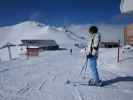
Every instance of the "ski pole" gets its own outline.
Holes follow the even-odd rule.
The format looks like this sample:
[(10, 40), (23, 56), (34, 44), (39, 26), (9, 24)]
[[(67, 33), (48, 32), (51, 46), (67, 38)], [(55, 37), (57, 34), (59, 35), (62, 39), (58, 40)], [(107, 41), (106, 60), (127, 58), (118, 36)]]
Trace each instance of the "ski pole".
[(88, 61), (87, 58), (80, 72), (80, 76), (85, 68), (86, 71), (87, 67), (87, 63)]
[(87, 58), (86, 63), (85, 72), (83, 73), (86, 73), (87, 66), (88, 60)]

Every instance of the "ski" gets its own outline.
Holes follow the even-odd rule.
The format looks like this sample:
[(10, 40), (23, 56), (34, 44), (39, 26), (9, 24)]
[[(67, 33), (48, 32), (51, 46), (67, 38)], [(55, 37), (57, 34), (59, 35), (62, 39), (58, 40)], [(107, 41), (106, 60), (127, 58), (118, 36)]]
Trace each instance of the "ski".
[[(79, 86), (79, 85), (84, 85), (84, 86), (92, 86), (92, 85), (89, 85), (89, 83), (88, 82), (81, 82), (81, 81), (71, 81), (71, 80), (68, 80), (66, 81), (66, 84), (68, 84), (68, 85)], [(94, 85), (93, 86), (94, 86)]]
[(119, 89), (117, 86), (111, 85), (108, 86), (104, 84), (106, 83), (102, 82), (102, 84), (98, 86), (96, 85), (89, 85), (89, 82), (87, 82), (83, 81), (85, 82), (78, 81), (74, 81), (68, 80), (67, 79), (66, 84), (74, 86), (81, 86), (79, 85), (86, 86), (90, 87), (88, 86), (97, 87), (110, 88), (115, 89)]

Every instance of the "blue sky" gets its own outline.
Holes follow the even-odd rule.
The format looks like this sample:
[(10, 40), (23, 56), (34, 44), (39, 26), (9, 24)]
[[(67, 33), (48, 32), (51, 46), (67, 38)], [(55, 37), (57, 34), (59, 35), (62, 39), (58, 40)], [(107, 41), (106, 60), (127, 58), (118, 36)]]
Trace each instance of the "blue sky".
[(42, 22), (46, 24), (61, 26), (59, 25), (79, 24), (98, 23), (102, 23), (119, 24), (123, 24), (133, 22), (133, 18), (131, 17), (123, 17), (120, 15), (120, 11), (119, 7), (120, 3), (120, 0), (0, 0), (0, 26), (10, 25), (25, 21), (29, 20), (33, 20)]

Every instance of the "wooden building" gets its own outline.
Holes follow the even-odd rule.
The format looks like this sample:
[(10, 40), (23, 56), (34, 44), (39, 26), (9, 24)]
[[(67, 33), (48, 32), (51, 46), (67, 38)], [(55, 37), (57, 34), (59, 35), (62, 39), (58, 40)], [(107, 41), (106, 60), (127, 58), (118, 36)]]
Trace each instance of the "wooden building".
[(133, 24), (128, 25), (126, 28), (125, 26), (124, 33), (124, 44), (126, 44), (133, 45)]
[(21, 40), (22, 43), (21, 46), (25, 46), (26, 48), (26, 52), (27, 50), (26, 54), (29, 56), (38, 56), (40, 51), (49, 50), (58, 50), (59, 49), (59, 45), (55, 42), (57, 41), (51, 40)]

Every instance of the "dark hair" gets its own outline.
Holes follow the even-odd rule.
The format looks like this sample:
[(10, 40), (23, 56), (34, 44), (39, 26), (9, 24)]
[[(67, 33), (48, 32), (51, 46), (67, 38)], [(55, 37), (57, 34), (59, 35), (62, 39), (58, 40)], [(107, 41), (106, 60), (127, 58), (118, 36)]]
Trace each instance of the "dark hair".
[(89, 29), (89, 33), (93, 33), (91, 34), (96, 33), (98, 32), (98, 28), (95, 26), (91, 26)]

